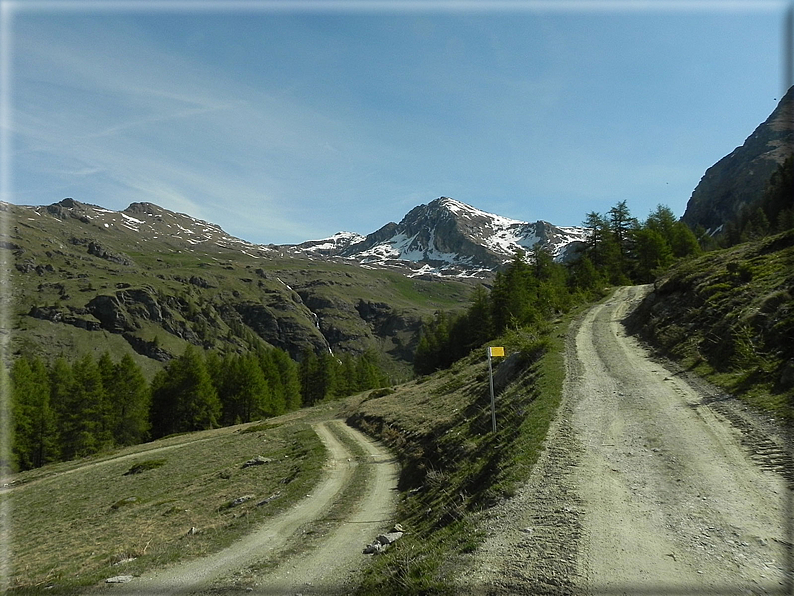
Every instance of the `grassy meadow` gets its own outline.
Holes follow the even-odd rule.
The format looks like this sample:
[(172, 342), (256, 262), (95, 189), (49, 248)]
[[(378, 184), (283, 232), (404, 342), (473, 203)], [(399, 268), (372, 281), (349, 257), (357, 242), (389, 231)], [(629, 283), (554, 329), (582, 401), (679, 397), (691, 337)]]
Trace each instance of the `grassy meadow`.
[[(10, 544), (11, 560), (10, 589), (13, 594), (70, 594), (113, 575), (135, 575), (152, 568), (216, 551), (306, 495), (320, 478), (326, 451), (309, 423), (329, 415), (328, 405), (258, 423), (176, 436), (82, 461), (61, 463), (16, 475), (13, 486), (0, 494), (3, 507), (10, 507), (12, 522)], [(270, 463), (242, 468), (245, 462), (258, 456), (270, 459)], [(234, 505), (235, 499), (249, 497), (241, 505)]]

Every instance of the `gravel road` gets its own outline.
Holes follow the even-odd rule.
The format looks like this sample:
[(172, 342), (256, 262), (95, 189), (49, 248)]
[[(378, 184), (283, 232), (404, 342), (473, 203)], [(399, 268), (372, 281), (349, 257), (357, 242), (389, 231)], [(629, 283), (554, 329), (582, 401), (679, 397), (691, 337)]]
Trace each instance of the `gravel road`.
[[(312, 426), (329, 451), (325, 476), (312, 493), (289, 510), (270, 520), (267, 524), (218, 553), (120, 584), (108, 584), (91, 594), (142, 595), (172, 596), (179, 594), (328, 594), (343, 593), (365, 559), (362, 550), (379, 533), (388, 531), (395, 504), (398, 467), (386, 450), (340, 421), (327, 421)], [(359, 464), (368, 467), (367, 488), (350, 512), (342, 519), (329, 521), (325, 519)], [(304, 534), (316, 524), (325, 528), (323, 537), (312, 541), (312, 548), (299, 556), (284, 557), (285, 561), (269, 571), (256, 571), (262, 563), (277, 561), (286, 548), (293, 548)], [(367, 453), (365, 458), (356, 457), (333, 433), (342, 433), (356, 441)]]
[[(781, 442), (738, 403), (695, 388), (683, 376), (653, 360), (635, 339), (626, 335), (621, 321), (647, 291), (646, 287), (620, 288), (611, 299), (593, 308), (570, 331), (567, 344), (567, 373), (563, 403), (547, 438), (547, 447), (527, 484), (512, 498), (479, 520), (488, 537), (460, 579), (462, 594), (682, 594), (788, 594), (792, 593), (791, 560), (791, 484), (784, 479), (785, 470), (766, 465), (749, 445)], [(779, 465), (781, 448), (774, 451)]]

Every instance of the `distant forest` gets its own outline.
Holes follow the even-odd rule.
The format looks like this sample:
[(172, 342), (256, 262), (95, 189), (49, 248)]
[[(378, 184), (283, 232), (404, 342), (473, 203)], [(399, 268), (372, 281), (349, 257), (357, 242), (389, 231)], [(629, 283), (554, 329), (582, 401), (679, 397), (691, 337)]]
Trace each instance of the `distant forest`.
[(74, 459), (175, 434), (247, 422), (278, 415), (320, 402), (383, 386), (388, 382), (372, 355), (334, 357), (329, 353), (320, 356), (307, 352), (299, 365), (280, 349), (261, 349), (246, 354), (220, 355), (215, 352), (203, 353), (189, 345), (181, 356), (174, 359), (148, 383), (132, 357), (128, 355), (114, 363), (107, 352), (96, 360), (88, 354), (71, 364), (61, 357), (49, 365), (36, 358), (18, 357), (10, 372), (13, 424), (12, 461), (2, 463), (13, 470), (26, 470), (53, 462)]

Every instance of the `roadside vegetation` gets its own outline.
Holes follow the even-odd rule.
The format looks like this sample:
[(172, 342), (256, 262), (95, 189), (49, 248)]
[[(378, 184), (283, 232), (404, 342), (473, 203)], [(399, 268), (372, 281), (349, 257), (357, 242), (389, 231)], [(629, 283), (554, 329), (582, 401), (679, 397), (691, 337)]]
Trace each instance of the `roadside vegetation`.
[(401, 498), (395, 518), (407, 530), (404, 538), (374, 559), (363, 578), (358, 594), (454, 594), (454, 575), (461, 558), (475, 550), (483, 538), (476, 528), (473, 516), (512, 494), (528, 475), (539, 456), (545, 435), (561, 399), (564, 370), (562, 338), (569, 316), (549, 325), (549, 333), (544, 342), (529, 331), (512, 331), (498, 339), (510, 356), (496, 364), (495, 375), (497, 432), (492, 431), (488, 367), (485, 348), (473, 352), (445, 370), (402, 385), (385, 395), (377, 390), (364, 395), (361, 403), (351, 397), (348, 422), (381, 439), (397, 453), (402, 469), (400, 484)]
[(749, 404), (772, 412), (791, 416), (794, 402), (794, 361), (791, 348), (794, 342), (794, 229), (790, 231), (708, 253), (702, 257), (681, 264), (663, 275), (656, 283), (656, 289), (632, 316), (630, 325), (664, 355)]
[(753, 406), (790, 419), (794, 414), (794, 360), (791, 348), (794, 344), (794, 172), (794, 156), (790, 156), (772, 175), (763, 195), (743, 206), (733, 219), (727, 222), (721, 234), (711, 237), (696, 229), (700, 242), (707, 250), (701, 257), (685, 261), (662, 273), (655, 281), (655, 290), (632, 317), (631, 326), (664, 355)]

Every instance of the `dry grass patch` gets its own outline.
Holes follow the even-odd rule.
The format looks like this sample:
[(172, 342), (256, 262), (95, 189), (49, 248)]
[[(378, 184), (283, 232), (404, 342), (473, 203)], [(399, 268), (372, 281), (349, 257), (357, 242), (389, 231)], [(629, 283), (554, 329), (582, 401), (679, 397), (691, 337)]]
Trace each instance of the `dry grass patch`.
[[(57, 474), (37, 471), (29, 484), (21, 474), (17, 486), (0, 497), (9, 502), (12, 513), (11, 562), (10, 582), (14, 593), (36, 593), (47, 587), (49, 593), (69, 593), (113, 575), (138, 574), (150, 568), (216, 551), (306, 494), (319, 479), (326, 451), (307, 421), (292, 418), (291, 422), (247, 432), (230, 429), (167, 439), (155, 460), (151, 455), (152, 449), (118, 453), (113, 457), (75, 464)], [(270, 459), (266, 464), (242, 468), (244, 463), (257, 455)], [(237, 505), (227, 505), (248, 496)]]

